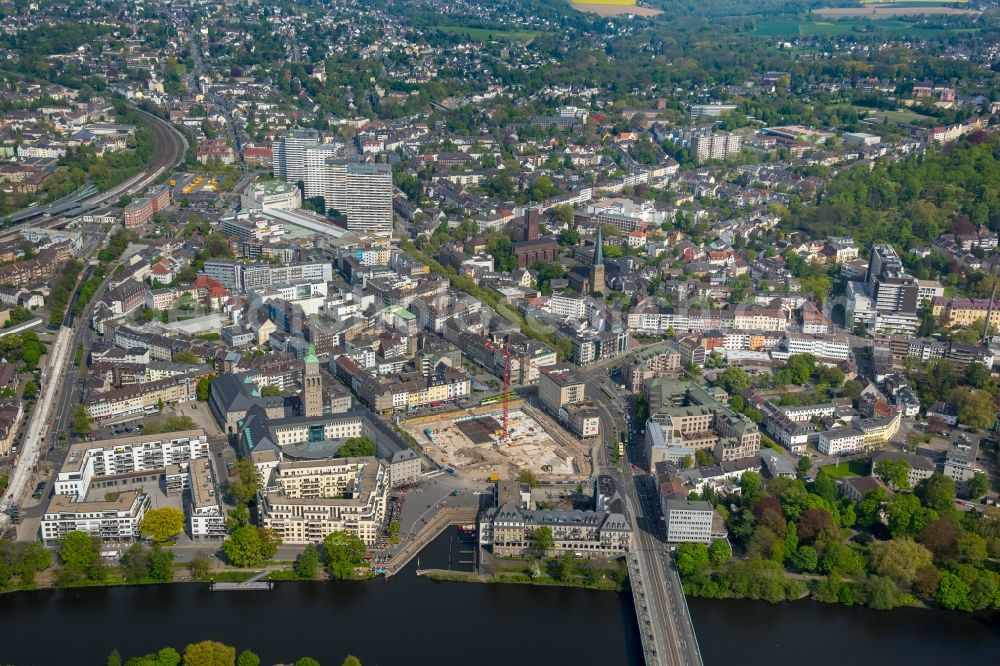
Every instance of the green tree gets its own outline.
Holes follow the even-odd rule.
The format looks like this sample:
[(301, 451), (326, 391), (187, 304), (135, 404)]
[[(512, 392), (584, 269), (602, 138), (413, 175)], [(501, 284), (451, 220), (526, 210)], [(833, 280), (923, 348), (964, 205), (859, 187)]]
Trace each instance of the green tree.
[(246, 504), (239, 504), (235, 507), (227, 512), (226, 528), (230, 533), (241, 527), (246, 526), (250, 524), (250, 514), (249, 509)]
[(239, 458), (234, 465), (234, 478), (230, 485), (230, 493), (234, 501), (238, 504), (249, 504), (255, 497), (261, 483), (259, 474), (256, 467), (249, 458)]
[(531, 488), (536, 488), (539, 484), (539, 480), (533, 471), (529, 469), (523, 469), (519, 472), (518, 479), (519, 482), (527, 485)]
[[(964, 378), (967, 383), (973, 387), (979, 389), (986, 387), (991, 375), (991, 371), (985, 364), (978, 362), (972, 362), (965, 367), (964, 374)], [(977, 341), (972, 344), (978, 344), (978, 339)]]
[(938, 587), (937, 602), (943, 607), (950, 610), (954, 610), (965, 604), (968, 598), (970, 590), (969, 586), (960, 578), (954, 574), (949, 572), (944, 572), (941, 576)]
[(865, 562), (863, 556), (856, 550), (840, 542), (832, 542), (827, 545), (820, 561), (820, 570), (826, 574), (836, 573), (846, 576), (860, 575), (864, 570)]
[(301, 657), (295, 662), (295, 666), (320, 666), (320, 663), (316, 659), (309, 657)]
[(278, 397), (282, 395), (281, 389), (276, 386), (268, 384), (263, 386), (260, 390), (260, 395), (263, 397)]
[(915, 492), (925, 506), (941, 513), (949, 513), (954, 512), (955, 487), (954, 480), (936, 471), (932, 476), (922, 480), (917, 484)]
[(683, 543), (678, 545), (675, 554), (677, 570), (682, 577), (691, 577), (703, 573), (709, 564), (709, 552), (708, 548), (705, 544), (697, 543)]
[(201, 362), (198, 356), (192, 352), (187, 350), (182, 350), (175, 352), (172, 356), (172, 361), (177, 363), (190, 364), (197, 364)]
[(345, 443), (338, 449), (337, 455), (343, 457), (370, 457), (375, 456), (376, 450), (376, 444), (367, 437), (353, 437), (347, 439)]
[(248, 525), (234, 530), (223, 544), (222, 550), (230, 564), (239, 567), (247, 567), (256, 566), (264, 560), (263, 547), (258, 530), (255, 526)]
[(869, 556), (872, 568), (877, 575), (890, 577), (902, 588), (909, 588), (917, 576), (917, 572), (924, 567), (931, 566), (933, 558), (932, 553), (923, 546), (910, 539), (902, 538), (881, 542), (873, 542), (869, 548)]
[(308, 544), (301, 554), (297, 557), (294, 566), (295, 573), (301, 578), (308, 579), (315, 578), (318, 571), (319, 561), (319, 554), (317, 549), (314, 544)]
[(959, 537), (957, 541), (957, 550), (960, 557), (964, 560), (976, 566), (980, 565), (986, 558), (988, 553), (986, 540), (981, 536), (972, 532), (966, 532)]
[(170, 506), (148, 510), (140, 523), (140, 530), (143, 535), (155, 542), (161, 544), (171, 542), (184, 531), (185, 518), (183, 510)]
[(714, 464), (715, 462), (714, 456), (708, 451), (700, 449), (695, 451), (695, 462), (697, 466), (702, 467)]
[(576, 572), (576, 566), (574, 554), (570, 552), (566, 552), (558, 561), (556, 576), (560, 581), (567, 581), (573, 578)]
[(890, 577), (871, 576), (863, 584), (863, 594), (866, 606), (878, 610), (887, 610), (893, 608), (899, 604), (900, 595), (899, 590), (896, 584)]
[(920, 533), (919, 542), (932, 552), (937, 561), (947, 561), (953, 559), (957, 554), (958, 541), (962, 530), (950, 520), (942, 518), (928, 523)]
[(183, 655), (183, 666), (234, 666), (236, 657), (235, 648), (219, 642), (206, 640), (186, 646)]
[(734, 393), (749, 388), (751, 383), (749, 375), (741, 368), (736, 366), (732, 366), (727, 368), (716, 377), (716, 384), (729, 393)]
[(896, 489), (904, 490), (909, 488), (908, 476), (911, 470), (911, 465), (906, 459), (898, 459), (886, 458), (875, 463), (874, 468), (874, 473), (885, 483)]
[(327, 561), (331, 576), (336, 579), (344, 579), (352, 576), (355, 568), (364, 564), (364, 558), (366, 547), (363, 541), (355, 534), (342, 531), (334, 531), (325, 538), (324, 543), (327, 554)]
[(156, 657), (156, 666), (179, 666), (181, 663), (181, 656), (173, 647), (164, 647), (157, 652)]
[[(13, 574), (17, 574), (23, 584), (32, 584), (37, 573), (46, 569), (51, 566), (53, 560), (52, 553), (37, 541), (15, 544), (15, 554), (9, 563)], [(4, 561), (1, 553), (0, 553), (0, 562)]]
[(810, 572), (815, 571), (818, 565), (818, 555), (816, 549), (811, 546), (804, 545), (797, 548), (791, 556), (791, 563), (797, 569), (804, 572)]
[[(570, 224), (573, 222), (575, 213), (571, 205), (566, 204), (562, 204), (552, 209), (551, 213), (554, 220), (563, 224)], [(577, 235), (577, 241), (578, 243), (578, 233)]]
[(802, 456), (799, 460), (797, 464), (797, 471), (801, 478), (808, 475), (811, 470), (812, 464), (812, 459), (808, 456)]
[(100, 544), (98, 539), (79, 531), (72, 531), (61, 541), (59, 549), (59, 559), (63, 566), (59, 578), (61, 582), (71, 582), (84, 579), (103, 580), (105, 571), (100, 559)]
[[(821, 468), (817, 474), (810, 488), (811, 492), (829, 502), (834, 502), (837, 496), (837, 488), (836, 481), (829, 472), (825, 468)], [(845, 526), (853, 526), (853, 521), (850, 523), (844, 523)]]
[(261, 557), (265, 560), (271, 559), (276, 553), (282, 542), (280, 534), (275, 530), (259, 526), (257, 529), (261, 547)]
[(356, 657), (352, 655), (348, 655), (342, 663), (342, 666), (362, 666), (362, 662)]
[(922, 507), (919, 501), (914, 495), (907, 493), (895, 493), (885, 504), (885, 509), (888, 520), (889, 531), (894, 538), (909, 536), (914, 536), (920, 533), (927, 524), (936, 518), (936, 513), (932, 510)]
[(966, 483), (966, 487), (969, 497), (974, 500), (977, 500), (986, 494), (991, 488), (989, 477), (981, 472), (975, 472), (973, 476)]
[(146, 547), (139, 543), (133, 543), (126, 550), (121, 559), (121, 565), (123, 574), (127, 581), (140, 581), (149, 576), (150, 566), (150, 558), (149, 551)]
[(575, 246), (579, 245), (580, 239), (580, 234), (574, 227), (561, 230), (559, 238), (559, 244), (570, 246)]
[(86, 407), (82, 405), (78, 405), (74, 411), (70, 429), (71, 433), (79, 437), (84, 437), (90, 434), (91, 430), (91, 418)]
[(952, 394), (952, 402), (957, 409), (959, 422), (977, 430), (983, 430), (993, 426), (997, 418), (996, 401), (991, 394), (983, 390), (974, 390), (961, 387), (954, 390)]
[(532, 530), (531, 539), (534, 549), (543, 554), (554, 547), (554, 540), (552, 530), (549, 526), (540, 526)]
[(739, 484), (741, 491), (742, 504), (746, 507), (750, 507), (756, 504), (763, 496), (763, 483), (761, 475), (757, 472), (747, 471), (741, 475)]
[(879, 513), (885, 498), (885, 491), (881, 488), (877, 488), (866, 493), (856, 505), (857, 524), (864, 527), (869, 527), (875, 524), (878, 519)]
[(150, 564), (149, 577), (153, 580), (161, 582), (171, 582), (173, 579), (173, 560), (174, 556), (171, 551), (165, 550), (157, 543), (152, 546), (150, 553)]
[(236, 662), (236, 666), (260, 666), (261, 663), (260, 656), (248, 649), (241, 652), (238, 656)]
[(34, 400), (37, 396), (39, 391), (37, 385), (32, 381), (27, 381), (24, 386), (22, 394), (23, 399), (28, 400)]
[(213, 558), (204, 553), (198, 552), (192, 559), (189, 564), (189, 568), (191, 576), (194, 580), (206, 580), (211, 573), (213, 562)]
[(216, 378), (215, 374), (211, 374), (198, 380), (196, 387), (196, 393), (198, 401), (208, 401), (210, 394), (211, 383)]
[(728, 542), (723, 539), (716, 539), (709, 547), (708, 551), (709, 559), (713, 567), (717, 568), (729, 561), (732, 556), (732, 549)]

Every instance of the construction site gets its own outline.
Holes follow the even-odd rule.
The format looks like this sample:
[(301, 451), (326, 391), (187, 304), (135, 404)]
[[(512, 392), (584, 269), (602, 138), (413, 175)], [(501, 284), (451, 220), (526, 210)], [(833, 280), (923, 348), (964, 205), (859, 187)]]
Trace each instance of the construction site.
[(589, 477), (590, 467), (586, 457), (590, 449), (537, 410), (527, 405), (521, 405), (508, 410), (507, 436), (504, 432), (502, 409), (485, 412), (481, 410), (458, 411), (431, 419), (415, 419), (405, 422), (404, 427), (423, 448), (425, 453), (443, 467), (457, 470), (476, 469), (501, 478), (513, 478), (522, 470), (530, 470), (539, 477), (568, 479)]

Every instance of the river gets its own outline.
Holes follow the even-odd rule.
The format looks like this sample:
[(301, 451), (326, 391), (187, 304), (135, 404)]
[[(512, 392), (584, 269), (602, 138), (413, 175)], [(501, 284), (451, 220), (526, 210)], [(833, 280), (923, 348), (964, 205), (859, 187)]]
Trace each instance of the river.
[[(366, 666), (472, 663), (478, 666), (521, 664), (640, 664), (640, 645), (629, 595), (573, 589), (463, 583), (440, 583), (417, 577), (412, 566), (389, 581), (318, 583), (278, 583), (271, 592), (210, 592), (204, 584), (50, 590), (0, 595), (0, 662), (19, 665), (100, 665), (115, 647), (126, 657), (146, 653), (168, 644), (180, 649), (187, 643), (209, 638), (256, 651), (266, 664), (291, 661), (307, 655), (337, 666), (348, 652), (358, 655)], [(912, 609), (881, 612), (804, 601), (774, 605), (758, 602), (693, 599), (690, 605), (706, 665), (733, 663), (780, 665), (826, 665), (1000, 663), (1000, 615), (971, 615)], [(433, 544), (421, 557), (423, 566), (456, 565), (467, 558), (457, 553), (457, 541), (451, 536)]]

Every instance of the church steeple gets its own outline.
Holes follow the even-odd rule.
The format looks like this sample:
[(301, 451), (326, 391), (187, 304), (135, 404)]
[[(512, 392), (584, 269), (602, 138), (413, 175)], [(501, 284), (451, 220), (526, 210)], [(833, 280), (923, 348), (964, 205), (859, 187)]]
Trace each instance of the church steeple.
[(606, 288), (605, 279), (605, 268), (603, 264), (603, 233), (600, 226), (598, 229), (594, 254), (593, 262), (589, 272), (589, 287), (590, 291), (603, 294)]

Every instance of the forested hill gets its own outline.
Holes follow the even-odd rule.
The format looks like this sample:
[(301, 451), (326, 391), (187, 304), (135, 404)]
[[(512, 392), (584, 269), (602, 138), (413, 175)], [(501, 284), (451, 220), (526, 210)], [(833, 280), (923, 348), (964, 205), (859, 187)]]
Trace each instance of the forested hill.
[(881, 161), (869, 172), (867, 164), (859, 164), (843, 170), (833, 178), (817, 205), (792, 206), (788, 226), (818, 238), (833, 235), (851, 235), (864, 247), (874, 242), (891, 242), (903, 250), (926, 245), (956, 224), (966, 229), (983, 225), (995, 231), (1000, 230), (1000, 134), (977, 132), (948, 146), (930, 149), (925, 153), (894, 162)]

